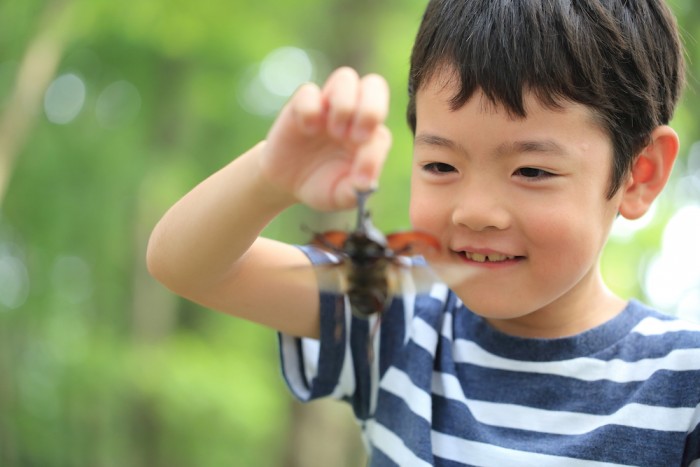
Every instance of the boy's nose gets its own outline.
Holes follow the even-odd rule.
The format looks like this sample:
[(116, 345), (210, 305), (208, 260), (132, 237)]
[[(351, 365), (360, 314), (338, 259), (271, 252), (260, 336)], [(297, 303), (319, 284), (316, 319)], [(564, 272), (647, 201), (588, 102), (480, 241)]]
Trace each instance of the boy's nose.
[(452, 221), (454, 225), (465, 227), (478, 232), (489, 230), (505, 230), (510, 226), (511, 220), (511, 216), (507, 208), (505, 199), (497, 193), (492, 193), (482, 187), (478, 191), (474, 189), (464, 189), (460, 194), (460, 198), (456, 200), (452, 214)]

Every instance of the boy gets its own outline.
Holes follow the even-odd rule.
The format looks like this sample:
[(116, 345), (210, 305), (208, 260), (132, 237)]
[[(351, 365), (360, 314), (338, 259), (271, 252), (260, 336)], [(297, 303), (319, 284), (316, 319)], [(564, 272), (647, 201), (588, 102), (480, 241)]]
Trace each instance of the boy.
[(372, 465), (660, 465), (700, 465), (700, 328), (663, 315), (633, 300), (628, 302), (608, 291), (601, 278), (597, 263), (615, 216), (636, 219), (645, 213), (668, 180), (680, 143), (668, 125), (683, 81), (683, 63), (675, 22), (662, 0), (509, 0), (432, 0), (427, 8), (412, 52), (408, 117), (415, 136), (410, 211), (413, 227), (436, 236), (442, 248), (426, 252), (428, 261), (462, 271), (458, 278), (423, 295), (406, 291), (386, 308), (374, 343), (373, 359), (366, 358), (373, 322), (337, 313), (343, 301), (317, 288), (309, 263), (331, 262), (328, 252), (285, 245), (257, 236), (270, 219), (296, 202), (324, 211), (351, 208), (357, 191), (373, 188), (390, 145), (390, 133), (384, 125), (389, 94), (384, 80), (374, 74), (359, 78), (354, 71), (341, 67), (321, 87), (302, 85), (280, 114), (265, 140), (195, 188), (166, 214), (152, 234), (148, 255), (150, 272), (175, 292), (202, 304), (279, 330), (285, 377), (295, 394), (304, 400), (331, 395), (349, 401), (361, 423)]

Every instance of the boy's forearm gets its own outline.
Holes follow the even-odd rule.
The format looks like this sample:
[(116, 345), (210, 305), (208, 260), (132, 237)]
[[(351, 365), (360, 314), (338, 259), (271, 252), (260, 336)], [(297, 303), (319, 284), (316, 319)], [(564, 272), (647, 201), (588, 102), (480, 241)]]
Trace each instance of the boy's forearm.
[(250, 247), (264, 227), (280, 212), (296, 202), (292, 196), (278, 190), (261, 175), (257, 157), (265, 142), (259, 144), (202, 182), (174, 205), (157, 224), (150, 238), (148, 249), (148, 266), (151, 274), (170, 288), (183, 295), (200, 287), (206, 287), (229, 274), (243, 255)]

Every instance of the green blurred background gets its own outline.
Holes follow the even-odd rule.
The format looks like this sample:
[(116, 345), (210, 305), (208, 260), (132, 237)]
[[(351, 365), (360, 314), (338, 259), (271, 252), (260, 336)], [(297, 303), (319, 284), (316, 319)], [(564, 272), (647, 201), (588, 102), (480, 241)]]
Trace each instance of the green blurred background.
[[(410, 170), (411, 138), (404, 121), (406, 78), (410, 48), (426, 0), (258, 0), (254, 2), (214, 0), (0, 0), (0, 466), (359, 466), (364, 458), (348, 408), (327, 401), (301, 406), (288, 396), (278, 369), (275, 333), (198, 307), (167, 292), (146, 274), (144, 256), (149, 232), (164, 210), (196, 183), (263, 138), (277, 110), (301, 81), (322, 81), (335, 66), (352, 65), (362, 73), (379, 72), (387, 78), (394, 91), (390, 121), (395, 141), (378, 193), (372, 201), (375, 221), (384, 231), (408, 228), (407, 189)], [(669, 312), (700, 321), (700, 144), (698, 74), (700, 6), (695, 0), (672, 0), (684, 33), (690, 67), (689, 86), (673, 123), (684, 143), (670, 186), (651, 214), (634, 223), (619, 221), (602, 261), (610, 285), (623, 296), (636, 296)], [(266, 234), (291, 242), (304, 241), (303, 225), (318, 227), (329, 219), (295, 208), (270, 226)], [(347, 220), (335, 217), (329, 222), (348, 226)]]

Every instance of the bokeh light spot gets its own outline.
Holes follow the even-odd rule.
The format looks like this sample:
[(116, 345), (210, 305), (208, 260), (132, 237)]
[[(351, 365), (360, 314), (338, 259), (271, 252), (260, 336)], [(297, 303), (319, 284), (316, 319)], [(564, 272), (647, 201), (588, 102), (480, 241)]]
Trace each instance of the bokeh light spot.
[(645, 277), (645, 291), (654, 305), (665, 310), (677, 312), (683, 300), (691, 296), (700, 286), (700, 242), (696, 239), (700, 238), (700, 205), (691, 204), (683, 207), (670, 219), (664, 230), (661, 249), (650, 264)]
[(650, 225), (654, 219), (658, 205), (655, 202), (646, 213), (640, 218), (632, 220), (620, 216), (614, 220), (611, 232), (611, 237), (618, 239), (628, 239), (634, 236), (638, 232)]
[(278, 113), (287, 100), (301, 84), (314, 80), (316, 73), (317, 65), (308, 52), (299, 48), (287, 46), (277, 49), (268, 54), (258, 66), (252, 67), (242, 77), (239, 84), (238, 98), (241, 105), (250, 113), (262, 116), (272, 116)]
[(133, 120), (139, 113), (141, 106), (141, 96), (137, 88), (131, 83), (127, 81), (122, 80), (111, 83), (100, 94), (97, 100), (95, 109), (98, 122), (103, 128), (114, 128), (122, 126)]
[(309, 56), (304, 50), (294, 47), (282, 47), (270, 53), (262, 62), (260, 68), (260, 80), (268, 91), (279, 96), (287, 98), (303, 83), (311, 81), (314, 75), (314, 66)]
[(11, 254), (3, 253), (4, 248), (0, 248), (0, 310), (5, 309), (15, 309), (20, 307), (26, 302), (29, 292), (29, 277), (28, 272), (24, 263), (21, 259)]
[(51, 83), (46, 92), (44, 98), (44, 109), (47, 119), (51, 122), (57, 124), (67, 124), (71, 122), (78, 116), (84, 105), (86, 97), (86, 86), (82, 79), (74, 74), (70, 73), (59, 76)]

